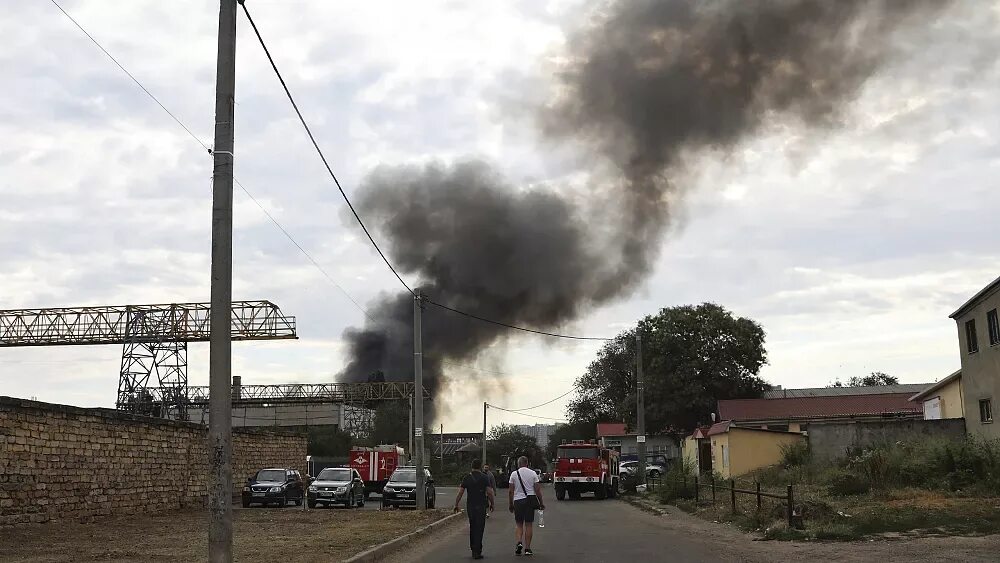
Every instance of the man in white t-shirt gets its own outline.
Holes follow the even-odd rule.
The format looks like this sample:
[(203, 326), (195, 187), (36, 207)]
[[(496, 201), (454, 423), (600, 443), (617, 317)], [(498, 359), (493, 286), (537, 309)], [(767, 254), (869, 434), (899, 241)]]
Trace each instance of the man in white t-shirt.
[(529, 556), (533, 555), (531, 545), (533, 529), (534, 513), (537, 499), (537, 509), (544, 509), (544, 503), (541, 493), (541, 486), (536, 472), (528, 468), (528, 458), (522, 455), (518, 460), (518, 468), (510, 474), (509, 485), (509, 510), (515, 515), (517, 544), (514, 555), (524, 555)]

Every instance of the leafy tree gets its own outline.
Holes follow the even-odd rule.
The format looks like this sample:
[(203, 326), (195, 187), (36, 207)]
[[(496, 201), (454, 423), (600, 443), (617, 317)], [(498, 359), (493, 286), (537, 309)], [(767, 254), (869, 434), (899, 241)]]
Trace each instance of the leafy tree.
[[(375, 412), (374, 426), (371, 438), (372, 445), (385, 444), (401, 444), (405, 447), (409, 441), (409, 404), (399, 401), (384, 402), (377, 406)], [(406, 453), (412, 456), (412, 451)]]
[(705, 303), (700, 305), (664, 308), (659, 313), (642, 319), (637, 328), (623, 332), (605, 345), (583, 375), (577, 381), (578, 395), (569, 403), (568, 414), (572, 422), (620, 421), (631, 423), (636, 419), (635, 381), (635, 330), (642, 333), (645, 382), (646, 428), (647, 433), (687, 431), (709, 420), (718, 400), (757, 397), (770, 386), (758, 376), (761, 367), (767, 363), (764, 331), (758, 323), (748, 318), (736, 316), (718, 304)]
[(546, 448), (545, 455), (547, 460), (555, 459), (558, 446), (564, 441), (596, 439), (596, 421), (591, 421), (585, 420), (571, 423), (558, 425), (554, 431), (550, 436)]
[[(880, 386), (895, 385), (899, 384), (898, 378), (879, 371), (873, 371), (870, 375), (862, 377), (856, 376), (852, 376), (848, 381), (846, 385), (851, 387), (862, 386)], [(844, 387), (845, 385), (838, 379), (832, 383), (827, 387)]]
[(352, 438), (349, 433), (345, 432), (334, 426), (312, 426), (308, 428), (308, 435), (307, 450), (310, 455), (321, 457), (341, 457), (348, 456), (352, 443)]
[(504, 457), (514, 457), (527, 456), (533, 467), (539, 465), (544, 462), (541, 449), (538, 445), (536, 439), (523, 433), (515, 427), (507, 424), (500, 424), (491, 428), (487, 436), (487, 460), (495, 466), (502, 466)]

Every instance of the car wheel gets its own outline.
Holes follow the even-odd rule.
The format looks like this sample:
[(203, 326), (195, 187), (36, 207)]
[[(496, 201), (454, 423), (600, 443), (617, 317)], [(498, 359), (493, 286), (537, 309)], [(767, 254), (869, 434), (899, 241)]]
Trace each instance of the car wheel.
[(366, 496), (363, 492), (360, 496), (359, 494), (358, 502), (358, 506), (359, 508), (363, 508), (365, 506)]
[(249, 508), (251, 503), (250, 503), (249, 499), (243, 499), (242, 502), (242, 507), (245, 508)]
[(652, 478), (656, 479), (660, 476), (660, 472), (659, 471), (654, 469), (649, 472), (649, 476)]
[(315, 501), (309, 500), (307, 503), (308, 508), (312, 509), (316, 508), (317, 504)]

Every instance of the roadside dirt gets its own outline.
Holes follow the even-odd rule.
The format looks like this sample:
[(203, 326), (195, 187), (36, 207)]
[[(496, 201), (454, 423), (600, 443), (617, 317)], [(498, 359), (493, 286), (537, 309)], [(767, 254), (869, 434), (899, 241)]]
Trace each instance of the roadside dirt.
[(667, 532), (680, 534), (704, 543), (706, 547), (726, 556), (720, 557), (720, 561), (772, 562), (776, 560), (842, 562), (905, 561), (965, 562), (996, 562), (1000, 547), (1000, 535), (905, 538), (885, 538), (859, 541), (839, 542), (814, 541), (806, 542), (760, 541), (728, 524), (708, 522), (673, 507), (664, 507), (666, 514), (656, 518)]
[[(87, 561), (112, 562), (160, 562), (181, 563), (207, 561), (207, 513), (199, 511), (165, 513), (157, 515), (114, 518), (88, 524), (67, 522), (15, 528), (0, 528), (0, 559), (5, 563), (65, 563)], [(337, 561), (414, 530), (446, 515), (448, 511), (432, 510), (421, 513), (414, 511), (366, 511), (337, 509), (305, 510), (291, 508), (235, 510), (234, 559), (243, 563), (300, 562), (304, 563)]]

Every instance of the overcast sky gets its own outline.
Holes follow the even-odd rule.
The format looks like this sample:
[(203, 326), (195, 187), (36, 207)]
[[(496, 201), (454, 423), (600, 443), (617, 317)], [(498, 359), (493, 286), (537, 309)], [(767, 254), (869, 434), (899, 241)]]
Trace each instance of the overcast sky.
[[(1000, 69), (994, 56), (1000, 43), (1000, 2), (968, 0), (906, 38), (901, 53), (862, 88), (839, 129), (806, 139), (792, 129), (773, 127), (726, 158), (706, 154), (653, 275), (633, 297), (588, 313), (563, 331), (610, 336), (664, 306), (713, 301), (764, 325), (770, 362), (761, 373), (771, 383), (788, 387), (819, 386), (879, 369), (907, 382), (932, 382), (959, 368), (957, 330), (947, 315), (1000, 273), (997, 220), (1000, 209)], [(208, 300), (212, 160), (47, 0), (9, 2), (0, 18), (0, 203), (0, 309)], [(251, 8), (303, 110), (349, 194), (374, 165), (479, 157), (495, 164), (517, 184), (547, 180), (554, 168), (529, 120), (511, 115), (519, 100), (533, 99), (568, 30), (587, 15), (582, 2), (297, 2), (253, 0)], [(344, 212), (344, 204), (300, 128), (246, 22), (240, 17), (237, 53), (236, 176), (356, 301), (363, 304), (399, 286)], [(298, 251), (246, 196), (236, 189), (234, 298), (272, 300), (299, 320), (300, 341), (234, 343), (234, 372), (247, 383), (330, 382), (344, 363), (342, 332), (363, 323), (363, 313)], [(63, 6), (207, 145), (213, 132), (216, 1), (118, 2), (63, 0)], [(0, 394), (85, 406), (114, 406), (121, 347), (0, 349)], [(514, 335), (466, 369), (453, 367), (453, 379), (509, 378), (485, 400), (517, 409), (563, 394), (592, 358), (598, 345)], [(456, 385), (437, 401), (446, 430), (473, 430), (481, 423), (481, 385)], [(207, 344), (191, 345), (190, 384), (207, 385)], [(541, 416), (562, 417), (567, 398), (534, 412)], [(529, 424), (537, 420), (509, 414), (494, 420)]]

